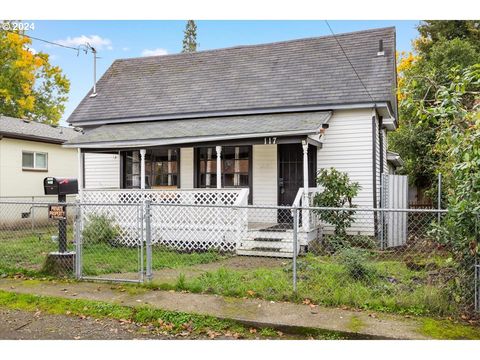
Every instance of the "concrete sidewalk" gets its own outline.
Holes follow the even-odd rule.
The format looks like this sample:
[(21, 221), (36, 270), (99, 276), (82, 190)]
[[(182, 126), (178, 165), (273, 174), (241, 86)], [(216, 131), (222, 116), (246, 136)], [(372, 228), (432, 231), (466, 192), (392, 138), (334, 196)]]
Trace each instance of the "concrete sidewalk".
[(4, 278), (0, 280), (0, 290), (19, 293), (42, 295), (73, 299), (81, 299), (108, 302), (129, 306), (150, 306), (161, 309), (206, 315), (224, 319), (230, 319), (254, 326), (282, 329), (286, 332), (303, 328), (312, 328), (320, 330), (338, 332), (351, 337), (387, 339), (429, 339), (418, 332), (419, 323), (414, 319), (391, 315), (365, 312), (358, 312), (347, 310), (282, 302), (270, 302), (265, 300), (228, 298), (222, 296), (153, 290), (137, 287), (131, 289), (114, 284), (81, 282), (71, 282), (28, 280)]

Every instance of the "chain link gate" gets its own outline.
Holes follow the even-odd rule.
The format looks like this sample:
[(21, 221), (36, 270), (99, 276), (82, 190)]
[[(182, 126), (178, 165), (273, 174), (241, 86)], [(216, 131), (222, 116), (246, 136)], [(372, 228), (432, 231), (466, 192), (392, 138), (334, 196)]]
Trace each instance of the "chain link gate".
[(75, 270), (77, 279), (114, 281), (123, 282), (143, 282), (145, 271), (144, 265), (145, 247), (145, 204), (141, 203), (133, 204), (112, 203), (108, 204), (91, 204), (77, 203), (75, 227), (76, 249), (76, 263)]

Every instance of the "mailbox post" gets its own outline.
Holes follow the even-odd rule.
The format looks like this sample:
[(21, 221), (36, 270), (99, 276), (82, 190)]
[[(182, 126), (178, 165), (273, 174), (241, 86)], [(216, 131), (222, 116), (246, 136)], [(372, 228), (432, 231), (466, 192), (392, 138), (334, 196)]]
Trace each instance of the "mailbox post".
[(66, 194), (78, 194), (78, 184), (77, 179), (69, 178), (48, 177), (44, 179), (44, 191), (45, 195), (57, 195), (58, 203), (54, 205), (49, 205), (49, 218), (58, 220), (58, 253), (49, 253), (46, 265), (48, 267), (47, 271), (58, 273), (73, 270), (74, 260), (75, 253), (67, 251), (67, 217)]

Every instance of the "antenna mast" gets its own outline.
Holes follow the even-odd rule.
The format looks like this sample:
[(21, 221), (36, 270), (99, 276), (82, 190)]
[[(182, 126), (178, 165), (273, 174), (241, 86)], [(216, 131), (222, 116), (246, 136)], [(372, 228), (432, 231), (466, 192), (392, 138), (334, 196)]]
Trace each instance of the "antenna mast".
[(96, 49), (93, 47), (88, 43), (87, 42), (86, 47), (92, 52), (93, 56), (93, 91), (90, 97), (95, 97), (97, 96), (96, 85), (96, 67), (97, 53)]

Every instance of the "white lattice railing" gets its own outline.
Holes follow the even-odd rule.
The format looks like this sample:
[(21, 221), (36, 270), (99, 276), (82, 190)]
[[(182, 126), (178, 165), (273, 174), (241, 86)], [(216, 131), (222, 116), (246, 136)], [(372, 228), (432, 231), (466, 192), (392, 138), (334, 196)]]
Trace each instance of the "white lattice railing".
[[(92, 214), (109, 216), (121, 230), (119, 242), (125, 245), (133, 246), (138, 244), (140, 231), (144, 224), (138, 215), (138, 208), (130, 206), (135, 203), (144, 206), (145, 200), (150, 200), (151, 207), (152, 244), (162, 245), (182, 251), (215, 249), (223, 251), (234, 251), (248, 230), (247, 209), (234, 207), (248, 205), (248, 189), (198, 189), (191, 190), (84, 190), (80, 196), (81, 203), (85, 204), (83, 214), (86, 221)], [(217, 207), (207, 205), (224, 205)]]
[(184, 204), (191, 205), (195, 204), (204, 205), (247, 205), (248, 197), (248, 189), (218, 189), (166, 190), (156, 190), (150, 189), (146, 190), (130, 189), (123, 189), (117, 190), (103, 189), (99, 190), (93, 189), (86, 189), (79, 195), (81, 203), (130, 204), (140, 203), (146, 200), (151, 200), (151, 204)]
[[(305, 197), (304, 187), (298, 189), (298, 191), (294, 201), (293, 206), (298, 207), (310, 207), (314, 206), (313, 201), (315, 195), (323, 189), (319, 187), (313, 188), (308, 188), (306, 196)], [(304, 231), (309, 231), (314, 229), (319, 225), (318, 218), (312, 211), (308, 210), (302, 210), (301, 213), (301, 224), (297, 222), (297, 226), (301, 226)], [(300, 221), (298, 218), (297, 221)], [(304, 200), (307, 199), (307, 201)]]

